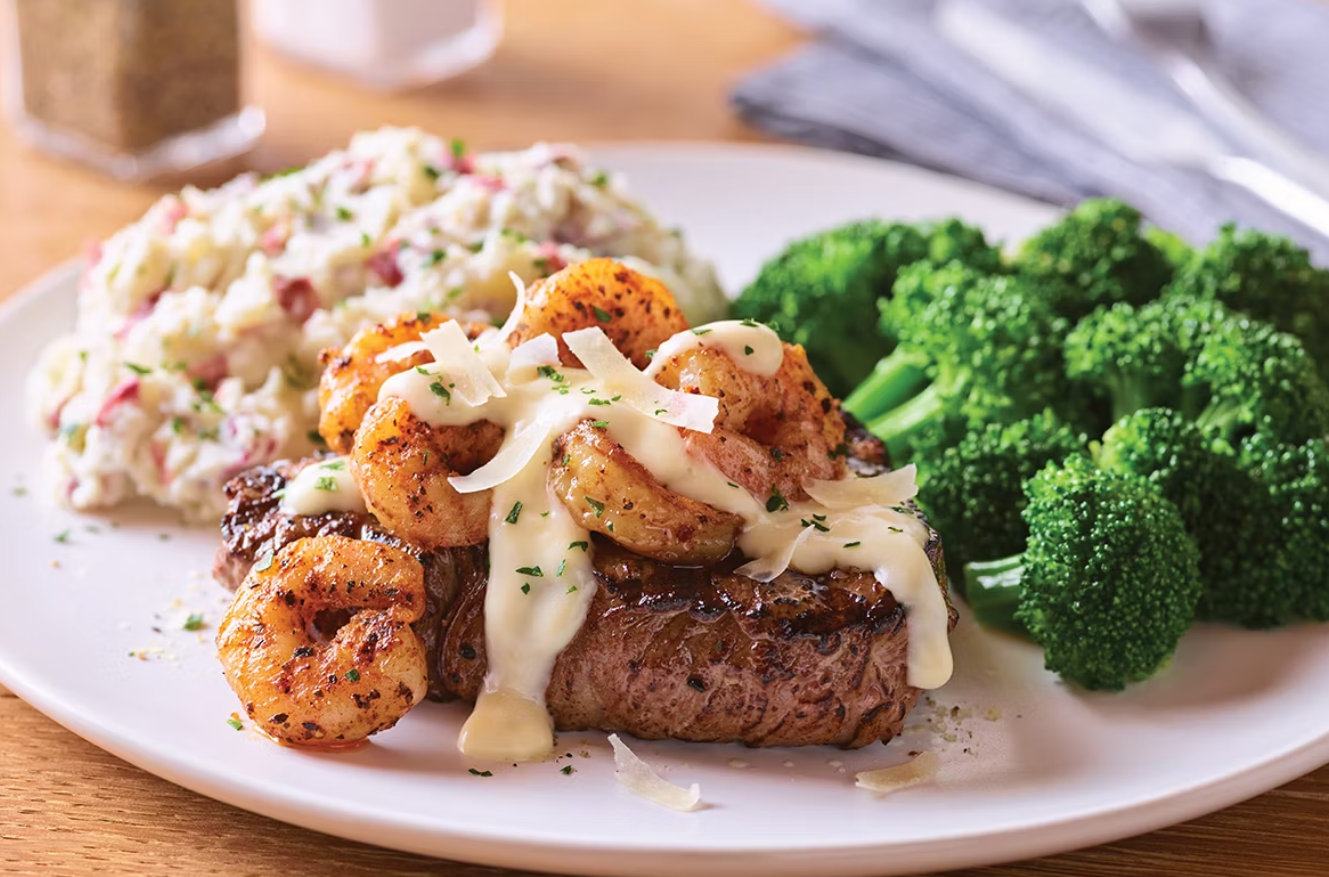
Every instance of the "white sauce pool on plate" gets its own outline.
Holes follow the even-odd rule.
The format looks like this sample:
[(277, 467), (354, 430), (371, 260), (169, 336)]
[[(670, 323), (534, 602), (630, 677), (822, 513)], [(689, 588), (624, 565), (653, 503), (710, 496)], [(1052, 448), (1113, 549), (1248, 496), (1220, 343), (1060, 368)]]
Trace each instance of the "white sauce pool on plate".
[(436, 363), (397, 374), (384, 383), (379, 398), (402, 397), (417, 417), (439, 428), (487, 420), (505, 427), (505, 439), (490, 463), (449, 481), (461, 493), (493, 490), (489, 520), (490, 569), (485, 602), (488, 673), (475, 709), (461, 732), (459, 746), (468, 756), (503, 761), (525, 761), (546, 758), (553, 744), (553, 727), (544, 699), (556, 659), (580, 629), (595, 592), (592, 540), (548, 488), (551, 441), (585, 419), (599, 424), (664, 485), (682, 495), (741, 516), (745, 523), (738, 547), (753, 560), (738, 571), (767, 582), (791, 567), (812, 575), (840, 566), (870, 570), (904, 607), (909, 620), (909, 682), (921, 688), (940, 687), (951, 674), (947, 608), (924, 549), (928, 533), (905, 503), (915, 492), (912, 467), (875, 478), (806, 484), (811, 500), (773, 510), (732, 482), (708, 461), (687, 453), (680, 427), (710, 432), (718, 409), (716, 399), (669, 390), (651, 379), (668, 360), (695, 347), (719, 349), (754, 374), (770, 377), (781, 368), (784, 346), (770, 328), (748, 321), (722, 321), (682, 332), (662, 344), (646, 372), (634, 368), (597, 327), (565, 334), (564, 341), (586, 368), (555, 366), (557, 347), (544, 335), (509, 351), (504, 330), (471, 342), (454, 322), (422, 336)]

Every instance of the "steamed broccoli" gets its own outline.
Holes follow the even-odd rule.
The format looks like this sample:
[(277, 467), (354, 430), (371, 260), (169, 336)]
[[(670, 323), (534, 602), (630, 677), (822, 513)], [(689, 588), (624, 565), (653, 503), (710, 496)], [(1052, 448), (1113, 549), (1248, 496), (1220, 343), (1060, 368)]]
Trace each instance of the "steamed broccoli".
[(1026, 503), (1023, 484), (1051, 462), (1062, 462), (1071, 456), (1085, 453), (1088, 439), (1059, 421), (1051, 412), (1043, 412), (1010, 425), (989, 424), (973, 432), (954, 445), (933, 456), (919, 455), (919, 501), (933, 526), (945, 536), (945, 556), (953, 578), (961, 583), (963, 566), (968, 560), (1001, 557), (1021, 551), (1029, 534), (1021, 515)]
[(1092, 199), (1084, 201), (1057, 223), (1044, 229), (1026, 241), (1020, 249), (1015, 264), (1016, 270), (1025, 276), (1046, 282), (1039, 288), (1053, 294), (1053, 305), (1061, 315), (1075, 321), (1099, 307), (1119, 302), (1141, 304), (1156, 298), (1172, 277), (1173, 269), (1164, 253), (1141, 232), (1141, 214), (1135, 209), (1115, 199)]
[(885, 442), (895, 458), (908, 450), (914, 437), (948, 416), (958, 417), (973, 427), (988, 422), (1011, 422), (1047, 408), (1058, 400), (1064, 385), (1061, 346), (1067, 326), (1039, 296), (1029, 294), (1027, 282), (1018, 277), (989, 275), (957, 263), (938, 268), (924, 262), (904, 270), (897, 280), (893, 298), (882, 304), (883, 332), (899, 335), (899, 346), (845, 402), (845, 408)]
[(1080, 321), (1068, 334), (1064, 352), (1067, 374), (1073, 380), (1094, 388), (1107, 397), (1113, 421), (1145, 407), (1179, 405), (1186, 362), (1177, 334), (1176, 321), (1170, 319), (1169, 303), (1164, 300), (1140, 309), (1124, 302), (1095, 311)]
[(1205, 248), (1194, 253), (1178, 272), (1172, 290), (1182, 294), (1216, 299), (1232, 309), (1271, 323), (1276, 327), (1301, 339), (1322, 373), (1329, 379), (1329, 271), (1312, 266), (1308, 252), (1285, 237), (1249, 230), (1239, 231), (1231, 224), (1224, 226), (1217, 238)]
[(1154, 674), (1170, 657), (1193, 618), (1200, 589), (1196, 550), (1176, 508), (1141, 477), (1100, 470), (1086, 457), (1072, 456), (1063, 465), (1051, 464), (1027, 483), (1024, 519), (1030, 531), (1023, 553), (966, 568), (969, 600), (1008, 597), (1017, 590), (1019, 607), (1014, 616), (1043, 648), (1047, 668), (1089, 689), (1116, 690)]
[(844, 225), (797, 241), (763, 266), (756, 279), (740, 294), (733, 307), (734, 316), (768, 323), (784, 340), (804, 345), (813, 368), (836, 396), (845, 396), (896, 343), (893, 335), (880, 333), (877, 302), (890, 296), (898, 270), (919, 261), (965, 261), (989, 271), (1000, 267), (1000, 251), (987, 243), (981, 231), (954, 220), (917, 226), (871, 220)]
[(1178, 412), (1158, 408), (1140, 410), (1116, 423), (1103, 437), (1096, 456), (1100, 468), (1143, 477), (1176, 506), (1199, 551), (1199, 569), (1203, 590), (1196, 612), (1198, 618), (1234, 623), (1249, 627), (1266, 627), (1287, 620), (1289, 598), (1297, 586), (1282, 567), (1281, 557), (1285, 540), (1283, 519), (1265, 482), (1251, 473), (1238, 458), (1237, 451), (1222, 438), (1210, 434)]

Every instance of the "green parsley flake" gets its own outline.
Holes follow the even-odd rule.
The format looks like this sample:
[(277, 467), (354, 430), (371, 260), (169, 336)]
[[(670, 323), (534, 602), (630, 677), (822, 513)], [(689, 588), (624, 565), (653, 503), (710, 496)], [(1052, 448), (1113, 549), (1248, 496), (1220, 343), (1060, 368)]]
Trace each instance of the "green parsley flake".
[(445, 254), (442, 249), (434, 249), (425, 260), (424, 267), (428, 268), (436, 265), (443, 260)]
[(612, 404), (610, 400), (598, 398), (592, 398), (588, 400), (589, 405), (602, 406), (606, 406)]
[(562, 767), (560, 772), (564, 775), (571, 775), (575, 770), (572, 765), (569, 765)]
[(521, 591), (525, 594), (529, 594), (531, 589), (530, 583), (524, 583), (521, 587)]
[(578, 591), (578, 587), (575, 585), (571, 585), (564, 594), (571, 594)]
[(345, 674), (345, 678), (352, 683), (358, 682), (360, 679), (360, 672), (356, 669), (352, 669)]
[(861, 541), (855, 541), (853, 542), (845, 543), (843, 547), (847, 549), (849, 548), (853, 548), (857, 547), (861, 545)]
[(768, 513), (774, 513), (778, 511), (785, 511), (789, 509), (789, 505), (787, 499), (782, 496), (778, 486), (772, 487), (772, 492), (766, 503), (766, 509)]
[(564, 573), (566, 566), (566, 557), (560, 561), (559, 566), (556, 571), (556, 577), (561, 577)]
[(436, 168), (430, 165), (425, 165), (422, 169), (425, 175), (432, 180), (436, 180), (441, 176), (441, 172)]
[(361, 232), (360, 239), (361, 247), (366, 249), (372, 246), (372, 240), (370, 236), (367, 232)]
[(584, 552), (588, 551), (588, 546), (590, 544), (586, 541), (574, 541), (569, 544), (569, 550), (580, 548)]
[(322, 447), (326, 447), (326, 442), (321, 435), (315, 430), (311, 430), (307, 433), (307, 437), (315, 446)]
[(600, 170), (593, 175), (590, 180), (591, 184), (598, 187), (603, 187), (607, 185), (609, 181), (609, 177), (606, 171)]
[(187, 618), (183, 625), (183, 629), (187, 631), (197, 631), (203, 628), (205, 623), (202, 613), (191, 613)]
[(556, 370), (553, 366), (547, 365), (542, 365), (537, 367), (537, 373), (542, 377), (547, 378), (557, 383), (563, 383), (566, 379), (563, 375)]
[(815, 520), (808, 520), (804, 519), (799, 522), (805, 528), (811, 527), (820, 532), (828, 532), (830, 528)]
[(343, 205), (336, 208), (336, 214), (339, 220), (344, 221), (351, 221), (354, 217), (354, 213)]
[(322, 491), (335, 492), (338, 488), (337, 482), (335, 478), (331, 476), (322, 476), (316, 479), (315, 485), (316, 489)]
[(466, 151), (466, 146), (465, 141), (459, 138), (455, 138), (450, 141), (450, 149), (451, 153), (454, 158), (460, 158), (464, 156)]
[(698, 336), (702, 336), (709, 333), (714, 330), (707, 328), (700, 328), (691, 330), (693, 334)]
[(471, 767), (468, 771), (471, 775), (482, 777), (492, 777), (493, 775), (490, 770), (481, 771)]
[(61, 544), (69, 544), (71, 530), (66, 529), (55, 536), (54, 541)]
[(599, 428), (605, 428), (611, 423), (607, 420), (600, 420), (598, 421), (594, 421), (591, 423), (592, 427)]
[(509, 524), (517, 524), (523, 505), (522, 501), (517, 501), (513, 506), (505, 518), (505, 522)]
[(345, 468), (345, 459), (337, 459), (335, 460), (320, 464), (321, 469), (339, 471)]
[(148, 375), (153, 369), (133, 363), (125, 362), (125, 367), (139, 375)]
[(237, 731), (243, 730), (243, 724), (240, 719), (233, 716), (226, 720), (227, 724)]
[(745, 355), (751, 356), (754, 352), (754, 348), (745, 344), (744, 351)]
[(441, 380), (435, 380), (428, 386), (434, 395), (444, 399), (446, 405), (450, 406), (451, 392), (442, 384)]
[(588, 496), (584, 499), (593, 510), (597, 518), (601, 517), (605, 508), (605, 504)]
[(535, 577), (543, 577), (543, 573), (539, 565), (531, 567), (525, 567), (517, 568), (516, 572), (521, 575), (525, 575)]
[(607, 323), (611, 322), (613, 317), (611, 313), (597, 306), (592, 308), (597, 318), (600, 322)]
[(183, 430), (185, 421), (182, 417), (176, 416), (171, 419), (171, 428), (173, 433), (177, 435), (181, 434)]
[(740, 325), (747, 327), (757, 327), (763, 325), (751, 318), (746, 318), (740, 321)]

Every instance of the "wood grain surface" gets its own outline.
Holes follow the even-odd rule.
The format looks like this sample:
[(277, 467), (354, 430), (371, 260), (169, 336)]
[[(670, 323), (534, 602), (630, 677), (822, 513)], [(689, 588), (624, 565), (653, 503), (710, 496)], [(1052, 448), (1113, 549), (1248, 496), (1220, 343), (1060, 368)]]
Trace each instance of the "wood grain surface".
[[(801, 39), (790, 27), (740, 0), (509, 0), (506, 40), (491, 63), (448, 84), (387, 98), (252, 48), (247, 67), (248, 92), (268, 113), (269, 131), (248, 164), (264, 171), (294, 165), (344, 143), (353, 131), (386, 123), (418, 124), (482, 148), (521, 146), (537, 139), (595, 141), (640, 139), (749, 140), (758, 136), (735, 120), (725, 105), (726, 88), (743, 72), (781, 56)], [(271, 821), (192, 794), (128, 765), (82, 741), (0, 688), (0, 875), (279, 875), (287, 877), (436, 874), (457, 877), (514, 873), (435, 860), (354, 844)], [(1117, 877), (1121, 875), (1324, 875), (1329, 871), (1329, 768), (1218, 814), (1133, 840), (1041, 860), (964, 873), (970, 877)], [(162, 192), (161, 186), (129, 186), (30, 152), (0, 128), (0, 294), (7, 294), (136, 216)], [(239, 168), (231, 165), (194, 178), (199, 182), (218, 182)]]

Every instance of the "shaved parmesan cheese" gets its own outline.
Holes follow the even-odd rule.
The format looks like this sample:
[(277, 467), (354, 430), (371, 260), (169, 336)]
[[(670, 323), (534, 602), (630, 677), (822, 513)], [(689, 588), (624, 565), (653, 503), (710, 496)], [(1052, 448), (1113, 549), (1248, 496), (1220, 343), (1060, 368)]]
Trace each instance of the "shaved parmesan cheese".
[(560, 363), (557, 341), (547, 332), (521, 344), (512, 351), (507, 370), (508, 379), (515, 382), (523, 382), (533, 380), (538, 374), (537, 369), (541, 366), (558, 367)]
[(401, 361), (421, 352), (427, 351), (429, 348), (421, 341), (411, 341), (393, 347), (375, 357), (375, 362), (379, 364)]
[(690, 812), (704, 808), (701, 801), (699, 785), (694, 783), (690, 788), (685, 789), (662, 778), (624, 744), (616, 734), (611, 734), (608, 739), (614, 751), (616, 778), (628, 789), (657, 804), (677, 811)]
[(856, 786), (881, 795), (886, 795), (933, 780), (940, 766), (940, 762), (936, 754), (926, 750), (907, 763), (872, 771), (860, 772), (856, 774)]
[(492, 460), (465, 476), (453, 476), (448, 479), (450, 485), (460, 493), (473, 493), (490, 489), (513, 478), (522, 471), (541, 448), (548, 452), (548, 442), (551, 431), (559, 424), (554, 412), (547, 412), (533, 420), (520, 423), (515, 430), (508, 435)]
[(455, 386), (450, 387), (452, 393), (471, 407), (478, 407), (492, 398), (502, 398), (506, 396), (506, 392), (477, 353), (473, 343), (456, 321), (448, 321), (439, 328), (423, 334), (421, 339), (433, 355), (436, 363), (435, 372), (446, 376)]
[(519, 275), (510, 271), (509, 276), (513, 283), (516, 290), (516, 300), (513, 308), (503, 325), (496, 334), (486, 338), (483, 347), (495, 347), (506, 343), (511, 334), (515, 331), (526, 309), (528, 298), (527, 287)]
[(590, 373), (609, 390), (622, 396), (622, 401), (646, 415), (672, 425), (704, 433), (712, 432), (718, 410), (718, 398), (675, 391), (661, 386), (636, 368), (613, 344), (600, 328), (592, 327), (564, 334), (563, 341)]
[(795, 538), (785, 539), (776, 552), (765, 554), (739, 567), (735, 572), (760, 582), (770, 582), (788, 569), (797, 550), (810, 536), (815, 531), (808, 527), (803, 527)]
[(814, 500), (831, 509), (852, 509), (868, 506), (890, 507), (902, 504), (917, 494), (916, 466), (911, 464), (881, 475), (864, 478), (850, 477), (837, 481), (813, 480), (804, 485), (806, 491)]

